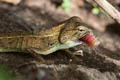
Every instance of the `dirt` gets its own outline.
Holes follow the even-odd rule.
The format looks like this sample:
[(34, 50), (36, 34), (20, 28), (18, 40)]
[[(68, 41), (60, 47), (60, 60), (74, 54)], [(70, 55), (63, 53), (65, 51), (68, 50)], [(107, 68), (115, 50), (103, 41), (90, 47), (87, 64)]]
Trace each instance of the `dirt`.
[[(77, 3), (77, 0), (72, 0), (72, 4), (73, 4), (70, 8), (71, 12), (67, 13), (60, 7), (61, 2), (56, 2), (56, 0), (48, 1), (50, 0), (35, 0), (37, 1), (31, 0), (27, 0), (15, 6), (10, 4), (4, 3), (0, 3), (0, 24), (1, 30), (0, 28), (0, 33), (22, 32), (26, 31), (29, 33), (36, 29), (40, 30), (52, 27), (62, 21), (72, 16), (79, 16), (85, 23), (89, 25), (89, 28), (92, 28), (96, 36), (99, 40), (102, 43), (95, 49), (93, 49), (84, 44), (83, 45), (72, 48), (73, 49), (78, 50), (82, 49), (83, 50), (83, 54), (84, 55), (80, 56), (69, 57), (69, 53), (66, 52), (61, 50), (46, 56), (42, 56), (45, 60), (51, 62), (46, 64), (41, 62), (34, 57), (32, 56), (28, 53), (8, 52), (4, 53), (0, 53), (0, 60), (11, 68), (11, 71), (15, 72), (16, 76), (18, 76), (18, 80), (70, 80), (120, 80), (120, 43), (119, 26), (118, 28), (119, 24), (114, 22), (111, 18), (102, 14), (98, 16), (97, 16), (90, 12), (90, 9), (91, 5), (81, 0), (81, 2)], [(42, 76), (43, 74), (44, 72), (44, 76)]]

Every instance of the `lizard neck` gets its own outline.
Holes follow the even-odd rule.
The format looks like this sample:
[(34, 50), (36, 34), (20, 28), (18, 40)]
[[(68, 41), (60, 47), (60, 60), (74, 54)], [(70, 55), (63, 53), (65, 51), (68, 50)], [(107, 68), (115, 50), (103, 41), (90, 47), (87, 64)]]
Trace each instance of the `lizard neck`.
[(59, 37), (60, 32), (61, 30), (64, 26), (64, 24), (61, 24), (59, 25), (46, 30), (41, 31), (39, 34), (40, 35), (44, 37), (56, 37), (54, 36)]

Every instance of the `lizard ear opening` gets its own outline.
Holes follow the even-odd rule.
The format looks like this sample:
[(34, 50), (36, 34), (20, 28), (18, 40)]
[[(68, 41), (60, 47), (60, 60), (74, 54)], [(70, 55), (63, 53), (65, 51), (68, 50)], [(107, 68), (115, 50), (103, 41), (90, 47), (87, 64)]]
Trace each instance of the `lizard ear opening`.
[(66, 42), (69, 38), (68, 36), (70, 35), (69, 30), (70, 32), (69, 27), (70, 29), (70, 23), (66, 23), (62, 26), (64, 27), (60, 30), (59, 37), (58, 38), (60, 43), (62, 44)]
[(75, 28), (76, 26), (80, 25), (81, 19), (78, 17), (75, 16), (67, 20), (66, 21), (63, 26), (61, 30), (60, 31), (59, 37), (58, 38), (60, 43), (65, 43), (70, 37), (70, 36)]
[[(61, 30), (59, 34), (59, 37), (58, 38), (60, 43), (62, 43), (62, 44), (69, 40), (70, 40), (74, 37), (75, 37), (74, 33), (75, 35), (75, 32), (73, 28), (72, 29), (70, 28), (75, 26), (76, 25), (69, 23), (67, 24), (65, 24), (63, 28)], [(64, 29), (64, 27), (65, 27), (65, 28)], [(74, 36), (73, 37), (73, 35), (74, 35)]]

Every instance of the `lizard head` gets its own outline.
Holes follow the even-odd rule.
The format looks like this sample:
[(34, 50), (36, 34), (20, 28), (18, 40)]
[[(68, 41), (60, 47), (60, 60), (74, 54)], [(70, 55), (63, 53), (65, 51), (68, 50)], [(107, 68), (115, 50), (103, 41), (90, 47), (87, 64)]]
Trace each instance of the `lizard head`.
[(68, 45), (72, 44), (73, 46), (78, 44), (78, 45), (82, 43), (85, 43), (89, 45), (87, 46), (94, 47), (97, 45), (96, 42), (95, 36), (93, 34), (91, 29), (89, 29), (85, 26), (83, 25), (85, 24), (82, 24), (80, 19), (77, 17), (72, 17), (72, 18), (68, 20), (68, 22), (63, 26), (65, 26), (62, 30), (60, 35), (60, 39), (59, 37), (61, 43), (65, 44), (68, 43), (70, 44)]

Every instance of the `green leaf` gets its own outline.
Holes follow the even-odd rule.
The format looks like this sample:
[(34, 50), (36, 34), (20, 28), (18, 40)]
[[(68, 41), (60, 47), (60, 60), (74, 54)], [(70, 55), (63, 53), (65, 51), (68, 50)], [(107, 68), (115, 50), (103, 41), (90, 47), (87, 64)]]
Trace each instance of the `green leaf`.
[(99, 14), (100, 12), (99, 8), (93, 8), (92, 11), (93, 14)]
[(10, 69), (7, 69), (5, 65), (0, 64), (0, 80), (15, 80), (15, 75), (8, 70)]
[(65, 9), (64, 10), (68, 13), (70, 11), (70, 7), (72, 3), (70, 0), (63, 0), (61, 7)]

